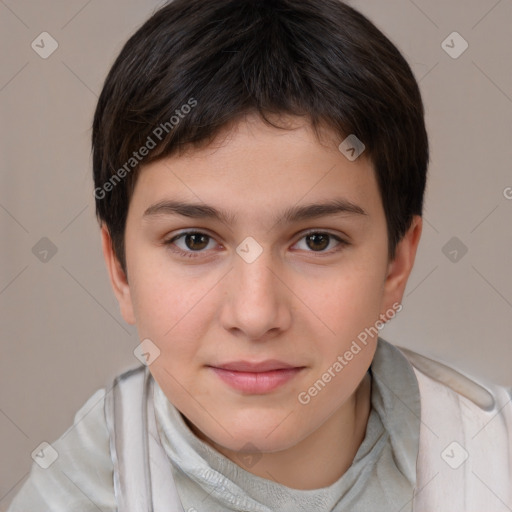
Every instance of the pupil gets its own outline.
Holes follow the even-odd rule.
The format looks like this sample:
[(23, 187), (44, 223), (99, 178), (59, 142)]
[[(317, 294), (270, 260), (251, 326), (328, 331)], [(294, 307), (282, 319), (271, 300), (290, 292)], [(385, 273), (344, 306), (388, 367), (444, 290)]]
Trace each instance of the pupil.
[(202, 234), (197, 233), (193, 234), (188, 234), (185, 238), (186, 244), (189, 249), (196, 250), (204, 249), (208, 244), (208, 236)]
[[(328, 245), (328, 235), (322, 234), (312, 234), (307, 237), (308, 242), (308, 246), (312, 249), (321, 249), (319, 250), (325, 249)], [(312, 246), (309, 242), (314, 240), (314, 244), (320, 242), (320, 246), (318, 245)]]

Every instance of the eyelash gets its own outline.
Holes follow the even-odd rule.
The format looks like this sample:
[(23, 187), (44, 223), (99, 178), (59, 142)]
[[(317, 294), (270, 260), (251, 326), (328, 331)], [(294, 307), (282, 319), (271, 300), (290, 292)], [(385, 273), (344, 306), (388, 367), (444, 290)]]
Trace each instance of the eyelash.
[[(206, 252), (204, 249), (200, 251), (184, 251), (178, 248), (174, 244), (174, 242), (190, 234), (199, 235), (204, 235), (211, 240), (214, 238), (208, 234), (200, 231), (187, 231), (181, 233), (178, 235), (164, 241), (164, 245), (169, 246), (172, 252), (184, 257), (193, 258), (201, 257), (202, 253)], [(338, 242), (338, 246), (334, 250), (326, 251), (305, 251), (322, 256), (323, 255), (330, 255), (338, 252), (346, 246), (350, 246), (350, 243), (331, 233), (317, 230), (312, 230), (302, 235), (302, 236), (296, 243), (309, 236), (315, 234), (326, 235)]]

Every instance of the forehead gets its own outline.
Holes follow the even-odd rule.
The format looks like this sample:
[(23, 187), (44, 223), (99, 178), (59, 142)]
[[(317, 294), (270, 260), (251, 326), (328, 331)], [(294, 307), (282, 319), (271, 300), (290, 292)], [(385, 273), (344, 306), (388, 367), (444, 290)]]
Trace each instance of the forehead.
[(322, 128), (316, 133), (308, 122), (295, 118), (283, 119), (287, 129), (281, 129), (270, 126), (257, 117), (250, 117), (222, 131), (209, 145), (198, 148), (189, 148), (184, 152), (161, 159), (142, 168), (139, 175), (132, 200), (139, 216), (143, 216), (150, 206), (170, 199), (198, 203), (216, 204), (219, 212), (226, 205), (241, 210), (257, 209), (260, 213), (288, 209), (297, 204), (313, 204), (318, 201), (339, 200), (370, 213), (371, 203), (380, 201), (372, 163), (364, 154), (352, 161), (338, 148), (342, 140), (332, 131)]

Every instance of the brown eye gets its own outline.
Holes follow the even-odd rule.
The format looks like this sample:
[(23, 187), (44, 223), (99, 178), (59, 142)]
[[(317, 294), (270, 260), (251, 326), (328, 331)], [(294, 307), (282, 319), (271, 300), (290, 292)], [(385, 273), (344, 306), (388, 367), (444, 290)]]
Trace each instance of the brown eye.
[(305, 234), (295, 245), (296, 248), (311, 253), (316, 253), (319, 255), (327, 255), (335, 253), (339, 251), (350, 244), (336, 235), (327, 232), (315, 231), (311, 231)]
[(329, 246), (330, 235), (322, 233), (315, 233), (306, 236), (306, 242), (308, 247), (314, 251), (318, 250), (322, 251)]
[(216, 244), (214, 239), (206, 233), (189, 231), (180, 234), (164, 242), (173, 252), (181, 256), (192, 257), (199, 257), (208, 253), (207, 249), (213, 249)]
[(200, 233), (189, 233), (184, 236), (185, 245), (190, 249), (194, 251), (199, 251), (207, 247), (210, 237), (207, 235)]

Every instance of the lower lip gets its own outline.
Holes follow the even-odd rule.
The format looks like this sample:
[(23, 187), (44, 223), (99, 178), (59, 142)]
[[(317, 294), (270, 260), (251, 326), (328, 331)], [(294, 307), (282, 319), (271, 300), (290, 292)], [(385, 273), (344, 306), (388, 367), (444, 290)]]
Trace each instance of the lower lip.
[(223, 381), (236, 390), (251, 394), (261, 394), (268, 393), (278, 388), (293, 379), (303, 368), (293, 368), (276, 370), (264, 372), (241, 372), (212, 367), (211, 368)]

